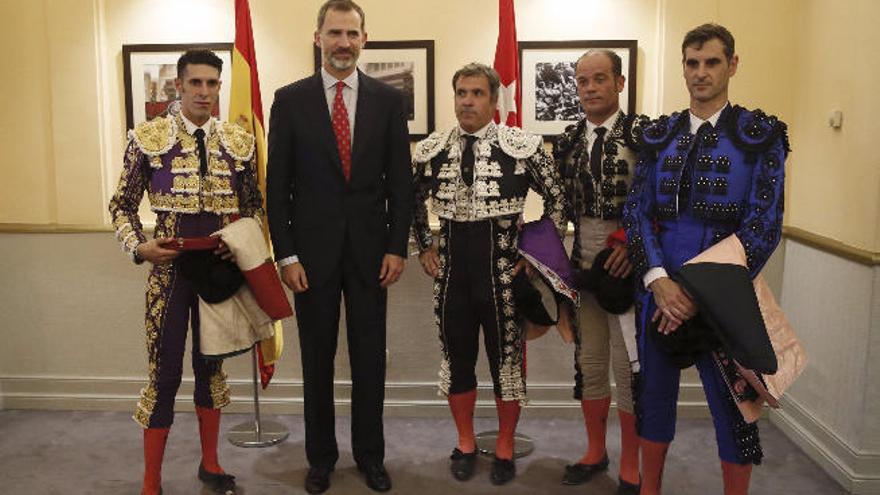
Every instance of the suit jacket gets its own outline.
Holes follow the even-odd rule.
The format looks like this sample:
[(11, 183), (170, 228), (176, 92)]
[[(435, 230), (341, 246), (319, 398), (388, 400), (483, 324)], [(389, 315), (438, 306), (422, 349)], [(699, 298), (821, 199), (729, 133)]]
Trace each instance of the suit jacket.
[(327, 279), (344, 256), (354, 256), (358, 269), (366, 282), (377, 281), (382, 259), (385, 253), (406, 256), (413, 197), (412, 190), (409, 140), (402, 94), (393, 88), (358, 71), (359, 78), (350, 181), (345, 180), (328, 109), (320, 72), (277, 90), (271, 111), (268, 146), (267, 201), (268, 219), (276, 260), (297, 254), (306, 272), (310, 285), (319, 285)]

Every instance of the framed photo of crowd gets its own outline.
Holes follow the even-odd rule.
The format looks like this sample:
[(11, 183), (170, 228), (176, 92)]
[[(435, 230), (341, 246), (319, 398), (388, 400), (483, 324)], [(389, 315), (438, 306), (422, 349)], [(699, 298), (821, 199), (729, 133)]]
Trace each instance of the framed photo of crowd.
[[(428, 136), (434, 129), (435, 122), (434, 111), (434, 40), (408, 40), (406, 41), (367, 41), (360, 55), (358, 62), (359, 69), (369, 76), (380, 80), (402, 91), (404, 93), (410, 140), (419, 140)], [(318, 47), (314, 45), (314, 63), (316, 72), (321, 68), (321, 53)]]
[(522, 126), (524, 130), (550, 138), (561, 133), (567, 125), (574, 123), (583, 116), (578, 99), (575, 78), (575, 66), (579, 57), (588, 49), (610, 49), (621, 57), (623, 74), (626, 78), (625, 86), (620, 96), (620, 104), (623, 111), (635, 112), (636, 88), (637, 40), (583, 40), (578, 41), (519, 41), (521, 94), (522, 102)]
[(131, 129), (139, 123), (150, 120), (167, 112), (169, 106), (180, 98), (173, 82), (177, 76), (177, 60), (186, 50), (200, 48), (214, 51), (223, 61), (223, 69), (221, 73), (221, 88), (219, 101), (212, 114), (224, 120), (228, 113), (231, 85), (231, 64), (233, 43), (191, 43), (187, 44), (149, 44), (123, 45), (123, 61), (126, 119), (127, 129)]

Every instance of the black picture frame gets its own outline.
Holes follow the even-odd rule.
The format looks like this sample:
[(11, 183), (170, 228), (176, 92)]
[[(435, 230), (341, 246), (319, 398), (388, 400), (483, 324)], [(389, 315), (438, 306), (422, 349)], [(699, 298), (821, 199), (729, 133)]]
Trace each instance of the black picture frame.
[[(122, 46), (123, 64), (123, 79), (125, 94), (126, 128), (131, 129), (139, 123), (161, 114), (166, 106), (174, 100), (172, 96), (168, 81), (176, 75), (176, 61), (186, 51), (192, 49), (207, 49), (216, 53), (224, 61), (224, 69), (221, 73), (221, 90), (218, 108), (219, 117), (225, 120), (229, 105), (229, 92), (231, 88), (231, 66), (233, 43), (214, 42), (210, 43), (140, 44), (126, 44)], [(159, 94), (159, 83), (163, 86), (163, 94)], [(153, 76), (157, 76), (155, 83), (157, 87), (153, 88)], [(141, 74), (142, 78), (133, 78), (133, 74)], [(150, 100), (147, 96), (148, 92), (153, 93)]]
[[(576, 122), (582, 116), (573, 75), (573, 67), (580, 55), (590, 49), (609, 49), (620, 55), (623, 63), (622, 71), (626, 78), (625, 86), (621, 96), (621, 108), (628, 113), (635, 113), (638, 40), (578, 40), (574, 41), (519, 41), (520, 74), (519, 79), (522, 91), (522, 129), (551, 138), (557, 136), (569, 125)], [(559, 78), (545, 84), (546, 75)], [(571, 72), (562, 70), (565, 64), (571, 64), (572, 68)]]
[[(434, 40), (404, 40), (400, 41), (367, 41), (362, 50), (357, 64), (364, 73), (397, 87), (406, 95), (409, 117), (408, 123), (410, 140), (415, 141), (423, 139), (433, 132), (435, 127), (434, 83)], [(314, 65), (316, 73), (321, 66), (321, 54), (319, 46), (313, 45)]]

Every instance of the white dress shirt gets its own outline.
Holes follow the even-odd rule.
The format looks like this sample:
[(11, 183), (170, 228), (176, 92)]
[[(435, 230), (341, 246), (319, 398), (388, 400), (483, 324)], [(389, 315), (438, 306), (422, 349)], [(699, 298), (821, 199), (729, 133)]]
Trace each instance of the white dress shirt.
[[(350, 132), (350, 136), (353, 140), (355, 129), (355, 119), (359, 82), (357, 69), (341, 81), (345, 83), (343, 90), (343, 99), (348, 115)], [(329, 112), (332, 120), (333, 110), (333, 105), (336, 95), (336, 84), (340, 81), (327, 72), (324, 67), (321, 67), (321, 75)]]
[(194, 136), (195, 131), (200, 128), (205, 132), (205, 136), (206, 138), (211, 135), (212, 125), (213, 118), (209, 117), (207, 121), (202, 125), (198, 126), (192, 122), (186, 117), (181, 110), (180, 115), (184, 123), (187, 133)]
[(616, 112), (610, 117), (599, 125), (594, 124), (588, 120), (586, 122), (586, 127), (585, 131), (587, 140), (587, 149), (591, 151), (596, 139), (597, 135), (595, 132), (596, 128), (602, 127), (606, 129), (605, 137), (607, 137), (612, 129), (619, 115), (619, 111)]
[(459, 126), (458, 130), (461, 149), (462, 153), (464, 151), (465, 139), (465, 135), (470, 135), (474, 136), (478, 138), (473, 146), (474, 156), (476, 157), (477, 148), (476, 150), (477, 143), (484, 138), (492, 122), (490, 122), (483, 127), (473, 133), (469, 133)]

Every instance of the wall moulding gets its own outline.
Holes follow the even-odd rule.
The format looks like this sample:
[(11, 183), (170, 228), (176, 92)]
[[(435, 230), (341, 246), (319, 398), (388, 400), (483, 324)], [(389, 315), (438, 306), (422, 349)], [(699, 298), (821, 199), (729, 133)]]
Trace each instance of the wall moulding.
[(880, 265), (880, 252), (876, 252), (852, 246), (837, 240), (814, 233), (792, 226), (783, 226), (783, 233), (784, 237), (827, 253), (831, 254), (868, 266), (875, 266)]
[(880, 453), (855, 450), (842, 440), (835, 433), (807, 411), (804, 407), (791, 398), (782, 397), (782, 408), (770, 412), (770, 421), (781, 430), (813, 460), (852, 495), (866, 495), (880, 493)]
[(29, 234), (52, 233), (62, 234), (65, 233), (103, 233), (114, 232), (110, 225), (68, 224), (47, 223), (43, 224), (19, 223), (0, 223), (0, 233), (16, 233)]
[[(145, 382), (141, 377), (0, 376), (0, 402), (10, 409), (127, 411), (133, 408), (139, 397), (138, 392)], [(448, 404), (445, 398), (438, 395), (436, 382), (409, 382), (397, 381), (386, 383), (385, 411), (387, 415), (408, 416), (444, 416), (448, 414)], [(580, 403), (571, 399), (571, 383), (529, 383), (529, 416), (581, 418)], [(267, 390), (260, 392), (260, 408), (262, 412), (272, 414), (303, 414), (303, 392), (301, 380), (274, 379)], [(682, 382), (678, 412), (679, 417), (708, 419), (709, 415), (701, 384)], [(253, 410), (253, 389), (251, 379), (229, 378), (232, 401), (227, 412), (246, 413)], [(482, 383), (478, 388), (477, 415), (495, 416), (495, 405), (491, 386)], [(351, 381), (337, 380), (333, 385), (337, 410), (350, 414)], [(192, 411), (193, 378), (184, 377), (176, 399), (176, 410)]]

